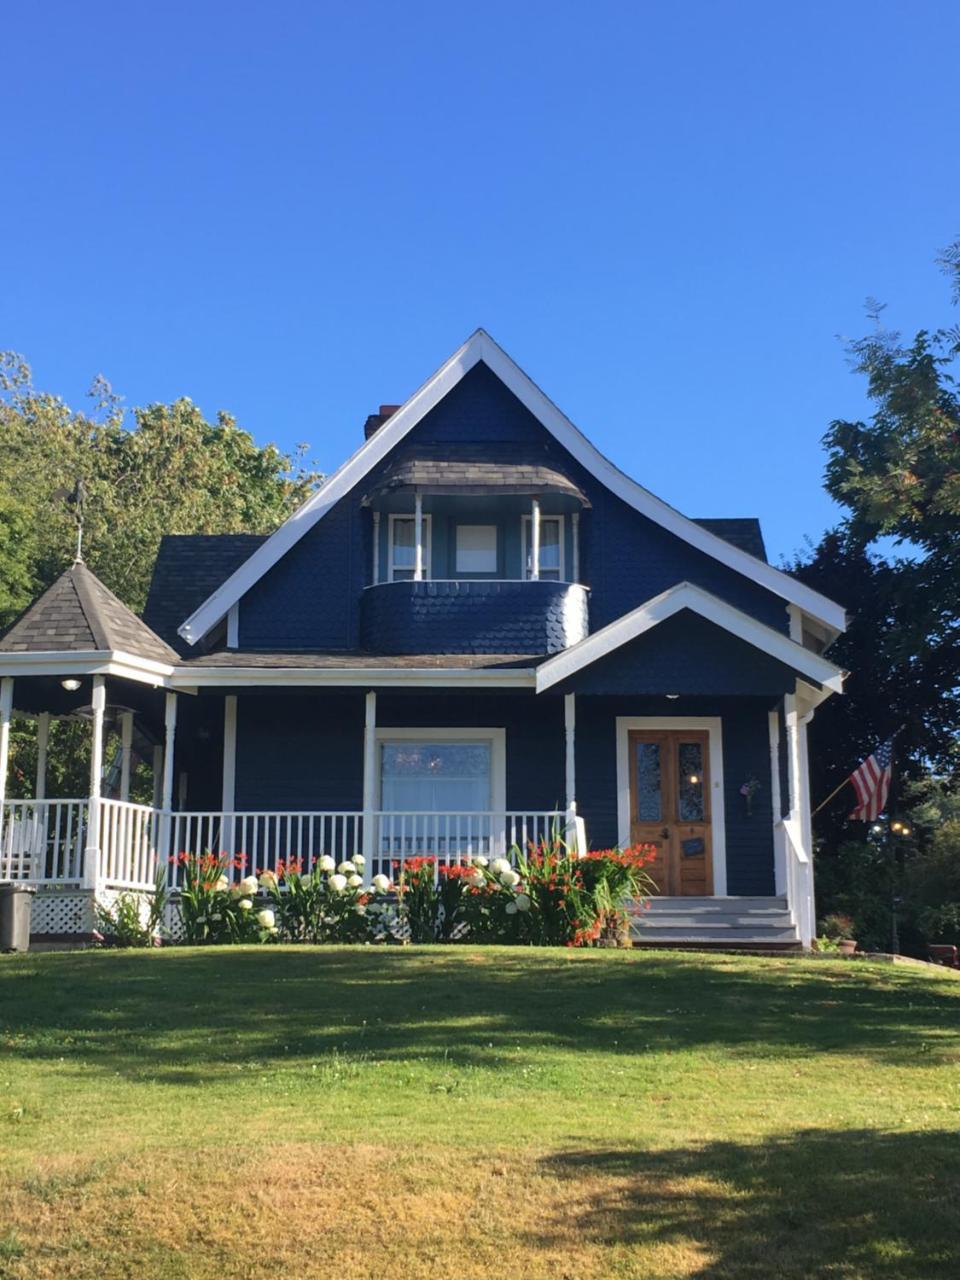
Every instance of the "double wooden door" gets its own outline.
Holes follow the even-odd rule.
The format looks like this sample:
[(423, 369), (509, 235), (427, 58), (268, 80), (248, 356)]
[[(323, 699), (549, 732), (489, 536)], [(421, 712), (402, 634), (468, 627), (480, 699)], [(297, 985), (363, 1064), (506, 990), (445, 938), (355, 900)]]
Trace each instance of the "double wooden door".
[(632, 842), (654, 845), (658, 855), (648, 869), (662, 895), (710, 895), (713, 891), (709, 761), (709, 735), (707, 731), (645, 730), (629, 732), (630, 812)]

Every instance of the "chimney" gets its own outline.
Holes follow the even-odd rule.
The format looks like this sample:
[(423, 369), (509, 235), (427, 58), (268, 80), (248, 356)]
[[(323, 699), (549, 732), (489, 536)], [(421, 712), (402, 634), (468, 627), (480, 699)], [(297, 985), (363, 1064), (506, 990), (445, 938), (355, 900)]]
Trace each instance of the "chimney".
[(401, 406), (397, 404), (381, 404), (378, 413), (369, 415), (366, 420), (364, 427), (365, 439), (369, 439), (388, 419), (394, 415)]

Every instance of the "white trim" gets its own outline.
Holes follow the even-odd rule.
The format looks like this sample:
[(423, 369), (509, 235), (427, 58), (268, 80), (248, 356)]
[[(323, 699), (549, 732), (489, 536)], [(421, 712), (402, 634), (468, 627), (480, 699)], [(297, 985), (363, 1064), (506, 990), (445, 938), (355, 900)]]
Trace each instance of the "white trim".
[[(539, 575), (537, 580), (566, 582), (565, 529), (565, 518), (562, 514), (558, 515), (550, 513), (545, 514), (541, 512), (540, 516), (541, 534), (541, 548), (542, 550), (542, 527), (544, 523), (551, 521), (559, 521), (559, 579), (547, 578), (543, 577), (542, 554), (541, 550), (541, 563)], [(532, 518), (531, 514), (524, 513), (521, 517), (521, 575), (526, 575), (527, 555), (527, 549)], [(521, 580), (526, 581), (534, 580), (531, 576), (523, 576)], [(575, 576), (572, 581), (576, 581)]]
[(535, 671), (531, 668), (513, 668), (501, 671), (464, 668), (350, 668), (328, 669), (294, 668), (246, 668), (239, 665), (235, 667), (209, 668), (197, 667), (185, 668), (175, 673), (170, 686), (179, 690), (225, 686), (248, 687), (286, 685), (297, 687), (360, 686), (433, 688), (440, 687), (474, 687), (535, 688)]
[(179, 632), (191, 645), (203, 637), (225, 614), (310, 528), (347, 494), (454, 388), (475, 365), (482, 361), (579, 463), (614, 494), (686, 542), (809, 613), (838, 633), (846, 629), (845, 609), (781, 571), (712, 534), (636, 483), (605, 458), (484, 330), (478, 329), (407, 402), (311, 495), (180, 627)]
[[(506, 812), (506, 730), (502, 727), (438, 727), (419, 726), (415, 727), (377, 727), (374, 732), (376, 748), (386, 742), (405, 741), (465, 742), (488, 741), (492, 742), (491, 761), (491, 801), (488, 811), (498, 815)], [(383, 811), (379, 751), (377, 751), (373, 770), (379, 811)]]
[(620, 845), (625, 847), (630, 841), (629, 734), (631, 730), (707, 731), (709, 735), (709, 748), (711, 791), (710, 801), (712, 838), (713, 897), (727, 897), (727, 883), (722, 729), (722, 717), (641, 717), (617, 716), (616, 724), (618, 836)]
[(832, 692), (842, 692), (843, 672), (837, 666), (701, 588), (684, 581), (655, 597), (545, 662), (537, 670), (537, 691), (542, 692), (650, 630), (683, 609), (689, 609), (771, 656)]
[(239, 602), (235, 602), (228, 611), (227, 615), (226, 642), (227, 648), (234, 649), (239, 648)]
[[(432, 562), (432, 515), (420, 512), (423, 529), (421, 548), (422, 564), (422, 576), (418, 579), (416, 575), (417, 570), (416, 513), (400, 513), (389, 513), (387, 556), (387, 575), (386, 582), (422, 580), (431, 580)], [(394, 561), (394, 529), (395, 521), (414, 521), (415, 531), (414, 547), (415, 555), (415, 562), (413, 566), (395, 566)], [(395, 568), (400, 568), (405, 572), (413, 571), (414, 578), (398, 579), (394, 577)]]
[(66, 651), (0, 652), (0, 672), (3, 676), (76, 675), (114, 675), (158, 686), (176, 670), (173, 665), (116, 650)]

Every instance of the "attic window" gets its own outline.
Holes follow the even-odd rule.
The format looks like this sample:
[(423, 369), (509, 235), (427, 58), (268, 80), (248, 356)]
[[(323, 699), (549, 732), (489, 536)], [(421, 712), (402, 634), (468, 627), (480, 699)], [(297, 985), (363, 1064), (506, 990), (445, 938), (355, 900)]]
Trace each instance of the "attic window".
[(456, 572), (468, 574), (495, 574), (497, 570), (497, 525), (458, 525), (456, 531)]

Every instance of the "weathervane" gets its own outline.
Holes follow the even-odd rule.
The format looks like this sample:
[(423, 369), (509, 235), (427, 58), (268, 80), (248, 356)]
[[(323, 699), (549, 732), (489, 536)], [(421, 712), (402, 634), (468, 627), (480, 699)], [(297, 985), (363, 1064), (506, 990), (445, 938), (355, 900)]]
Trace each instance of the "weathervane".
[(82, 551), (84, 510), (86, 495), (84, 481), (78, 477), (71, 492), (63, 488), (59, 489), (52, 495), (56, 499), (64, 500), (71, 509), (77, 532), (74, 564), (83, 563)]

